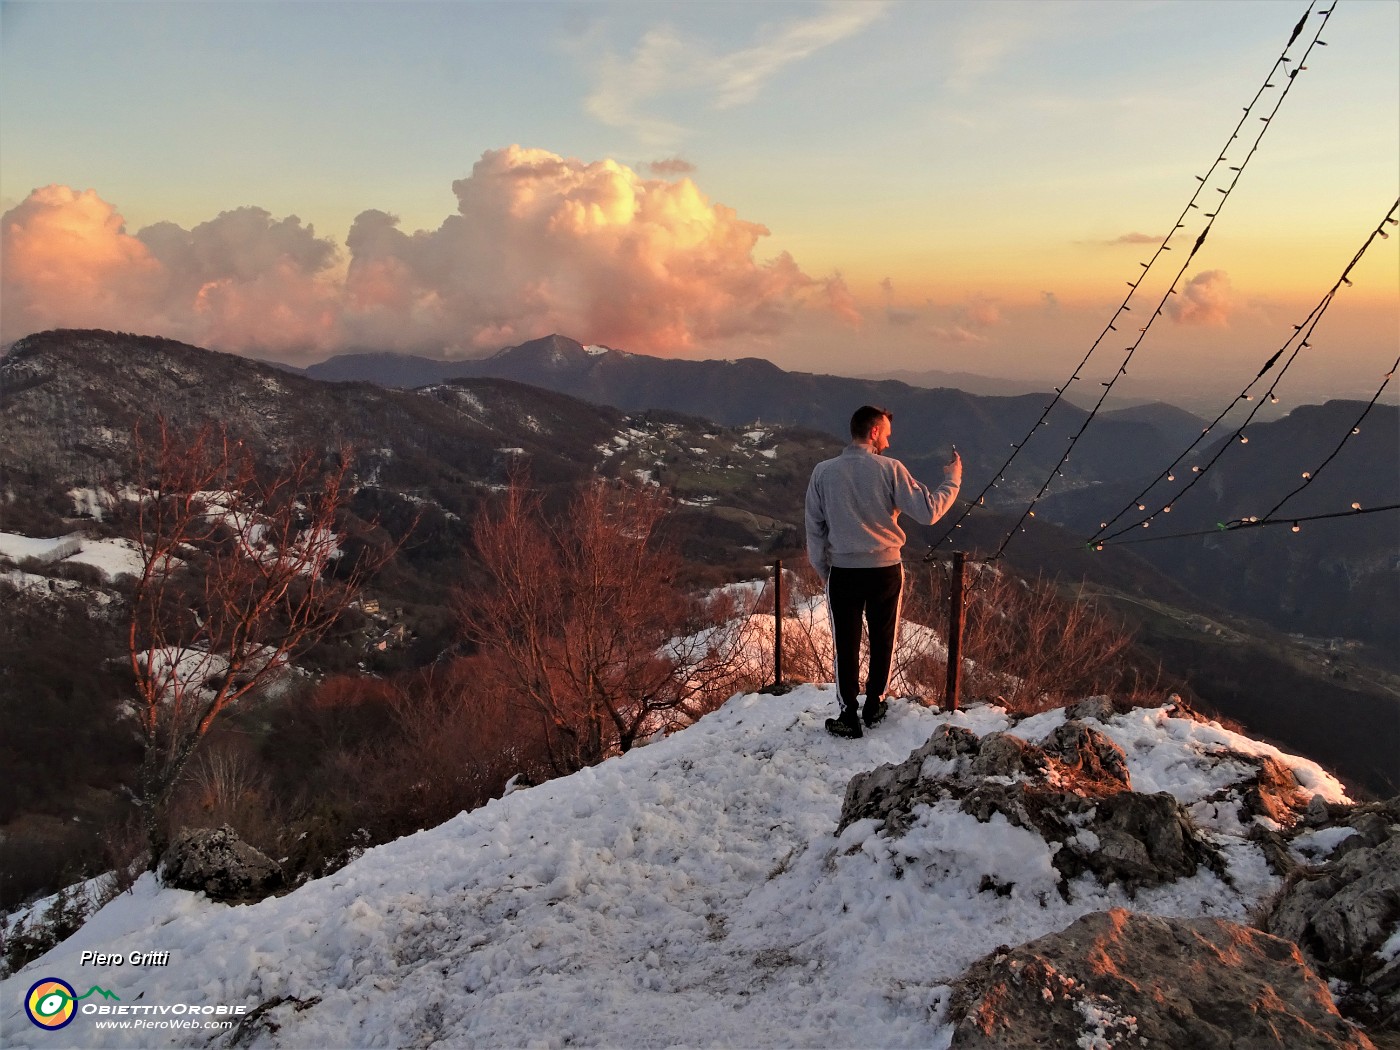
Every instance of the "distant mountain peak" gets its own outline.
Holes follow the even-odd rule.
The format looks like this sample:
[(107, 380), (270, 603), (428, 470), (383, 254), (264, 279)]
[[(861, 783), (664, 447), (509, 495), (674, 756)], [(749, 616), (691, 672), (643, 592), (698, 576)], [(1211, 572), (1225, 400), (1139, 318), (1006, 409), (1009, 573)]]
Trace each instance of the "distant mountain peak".
[(505, 348), (490, 357), (489, 361), (507, 361), (518, 362), (527, 360), (536, 365), (554, 368), (561, 368), (586, 362), (597, 354), (589, 352), (580, 342), (556, 333), (542, 338), (528, 341), (519, 345)]

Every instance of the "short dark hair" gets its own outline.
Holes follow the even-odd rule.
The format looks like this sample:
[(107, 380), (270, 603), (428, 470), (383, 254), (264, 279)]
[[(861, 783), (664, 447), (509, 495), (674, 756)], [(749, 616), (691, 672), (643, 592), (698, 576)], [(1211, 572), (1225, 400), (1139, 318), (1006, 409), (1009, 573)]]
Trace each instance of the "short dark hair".
[(862, 440), (868, 438), (872, 429), (878, 420), (882, 418), (892, 421), (892, 412), (882, 407), (869, 405), (865, 405), (856, 410), (850, 420), (850, 432), (853, 439)]

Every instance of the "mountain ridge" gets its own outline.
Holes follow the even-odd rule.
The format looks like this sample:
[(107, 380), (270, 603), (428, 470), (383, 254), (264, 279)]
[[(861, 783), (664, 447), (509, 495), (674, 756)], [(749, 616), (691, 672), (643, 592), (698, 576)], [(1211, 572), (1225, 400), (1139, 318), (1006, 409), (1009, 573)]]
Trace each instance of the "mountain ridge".
[[(798, 427), (733, 428), (660, 410), (634, 415), (507, 379), (455, 380), (414, 392), (385, 390), (366, 383), (327, 383), (240, 358), (165, 341), (95, 332), (56, 332), (34, 337), (0, 363), (0, 444), (10, 453), (0, 465), (0, 530), (55, 537), (75, 527), (101, 528), (90, 519), (75, 520), (70, 487), (91, 487), (123, 461), (131, 420), (155, 404), (192, 424), (219, 418), (265, 445), (357, 443), (363, 458), (363, 485), (354, 510), (397, 534), (417, 519), (416, 538), (390, 581), (418, 632), (417, 648), (395, 659), (431, 660), (447, 642), (446, 586), (459, 574), (476, 508), (525, 461), (538, 485), (562, 492), (586, 477), (645, 477), (669, 487), (677, 497), (677, 534), (686, 557), (732, 578), (765, 576), (776, 557), (802, 563), (801, 506), (810, 466), (840, 449), (839, 437)], [(1164, 543), (1091, 552), (1078, 534), (1048, 525), (1045, 507), (1010, 547), (1016, 569), (1073, 583), (1083, 580), (1111, 595), (1127, 616), (1150, 626), (1183, 674), (1199, 674), (1227, 712), (1246, 711), (1254, 731), (1305, 747), (1384, 794), (1399, 778), (1387, 742), (1400, 720), (1391, 685), (1382, 700), (1356, 653), (1276, 638), (1265, 651), (1216, 644), (1225, 635), (1268, 636), (1261, 626), (1232, 623), (1228, 581), (1250, 579), (1265, 599), (1281, 562), (1271, 552), (1257, 560), (1264, 577), (1247, 575), (1250, 535), (1225, 537), (1206, 580), (1189, 585), (1141, 557)], [(1398, 604), (1383, 589), (1347, 608), (1368, 577), (1335, 577), (1332, 602), (1362, 625), (1383, 626)], [(967, 518), (956, 542), (973, 556), (993, 550), (1012, 520), (990, 507)], [(1266, 668), (1313, 676), (1291, 688), (1289, 704), (1269, 702), (1260, 690), (1238, 686)], [(912, 566), (944, 531), (910, 525), (907, 552)], [(1075, 513), (1098, 515), (1107, 483), (1081, 489), (1086, 501)], [(1335, 716), (1314, 727), (1314, 706), (1325, 701)], [(1180, 610), (1143, 615), (1144, 599)], [(967, 399), (964, 404), (989, 413), (1003, 404)], [(1388, 587), (1393, 571), (1382, 564), (1374, 582)], [(896, 456), (906, 416), (896, 420)], [(1288, 529), (1254, 531), (1287, 539)], [(1294, 649), (1308, 656), (1300, 668)]]

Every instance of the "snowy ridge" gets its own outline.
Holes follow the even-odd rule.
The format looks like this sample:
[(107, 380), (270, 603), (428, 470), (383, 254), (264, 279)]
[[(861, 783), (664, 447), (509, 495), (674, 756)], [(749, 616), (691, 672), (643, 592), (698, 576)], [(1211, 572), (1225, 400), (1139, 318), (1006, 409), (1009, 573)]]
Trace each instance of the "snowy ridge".
[[(1220, 845), (1229, 865), (1229, 884), (1204, 868), (1192, 877), (1136, 895), (1080, 878), (1064, 901), (1046, 842), (998, 817), (983, 825), (950, 802), (927, 806), (904, 838), (888, 839), (867, 819), (834, 834), (846, 784), (856, 773), (902, 760), (947, 721), (984, 735), (1009, 728), (1007, 713), (988, 706), (950, 714), (896, 702), (887, 721), (859, 742), (833, 739), (821, 727), (835, 705), (832, 686), (803, 686), (784, 696), (739, 695), (688, 730), (566, 778), (516, 792), (428, 831), (374, 849), (337, 873), (256, 905), (230, 908), (143, 877), (132, 893), (115, 899), (70, 939), (4, 983), (0, 996), (0, 1032), (7, 1047), (229, 1045), (233, 1037), (174, 1031), (98, 1031), (93, 1016), (78, 1016), (59, 1039), (30, 1025), (20, 1006), (25, 990), (42, 976), (109, 988), (125, 1002), (271, 1006), (241, 1034), (239, 1045), (290, 1047), (429, 1046), (520, 1047), (689, 1045), (947, 1047), (947, 985), (996, 944), (1014, 944), (1063, 928), (1082, 914), (1118, 905), (1153, 914), (1240, 918), (1278, 883), (1225, 797), (1248, 770), (1229, 753), (1270, 754), (1292, 768), (1305, 789), (1337, 802), (1345, 797), (1339, 783), (1316, 765), (1229, 731), (1150, 709), (1113, 717), (1102, 730), (1123, 748), (1138, 791), (1170, 790)], [(81, 951), (170, 951), (169, 967), (79, 967)], [(1065, 719), (1058, 709), (1011, 726), (1016, 735), (1037, 742)], [(979, 892), (988, 874), (1005, 892)]]

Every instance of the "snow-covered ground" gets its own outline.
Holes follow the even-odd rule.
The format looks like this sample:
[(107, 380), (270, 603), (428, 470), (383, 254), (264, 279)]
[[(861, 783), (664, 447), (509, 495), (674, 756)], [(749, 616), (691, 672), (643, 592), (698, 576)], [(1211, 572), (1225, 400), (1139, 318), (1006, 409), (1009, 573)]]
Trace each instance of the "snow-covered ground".
[(93, 539), (80, 536), (70, 536), (50, 538), (34, 538), (8, 533), (0, 533), (0, 554), (17, 562), (32, 557), (47, 562), (64, 561), (93, 566), (101, 570), (109, 581), (122, 574), (139, 574), (143, 565), (139, 551), (132, 541), (125, 539)]
[[(987, 706), (951, 715), (896, 702), (887, 721), (857, 742), (832, 738), (821, 726), (836, 704), (832, 686), (810, 685), (783, 696), (741, 695), (682, 733), (568, 777), (514, 793), (432, 829), (371, 850), (345, 869), (284, 896), (241, 908), (212, 904), (201, 895), (160, 888), (150, 876), (106, 906), (75, 935), (0, 987), (0, 1040), (7, 1048), (232, 1046), (232, 1033), (153, 1028), (98, 1029), (100, 1020), (158, 1020), (161, 1014), (79, 1014), (60, 1032), (41, 1031), (25, 1018), (25, 992), (41, 978), (62, 978), (81, 995), (96, 984), (121, 1000), (90, 996), (79, 1007), (268, 1007), (237, 1045), (296, 1047), (657, 1047), (690, 1046), (947, 1047), (948, 984), (987, 951), (1061, 929), (1084, 913), (1119, 905), (1155, 914), (1242, 917), (1277, 882), (1227, 807), (1204, 800), (1249, 772), (1226, 752), (1271, 753), (1294, 769), (1304, 787), (1333, 801), (1344, 798), (1340, 784), (1314, 764), (1219, 728), (1144, 709), (1114, 718), (1104, 729), (1123, 749), (1138, 790), (1170, 790), (1224, 846), (1230, 882), (1208, 872), (1128, 898), (1085, 877), (1063, 901), (1046, 842), (997, 818), (983, 825), (948, 802), (926, 807), (906, 837), (888, 840), (866, 819), (835, 835), (843, 794), (852, 775), (905, 757), (946, 721), (984, 733), (1008, 728), (1006, 713)], [(169, 952), (168, 965), (82, 965), (83, 951), (114, 954)], [(1013, 732), (1038, 741), (1064, 718), (1057, 710), (1020, 723)], [(978, 892), (986, 876), (1007, 894)]]

